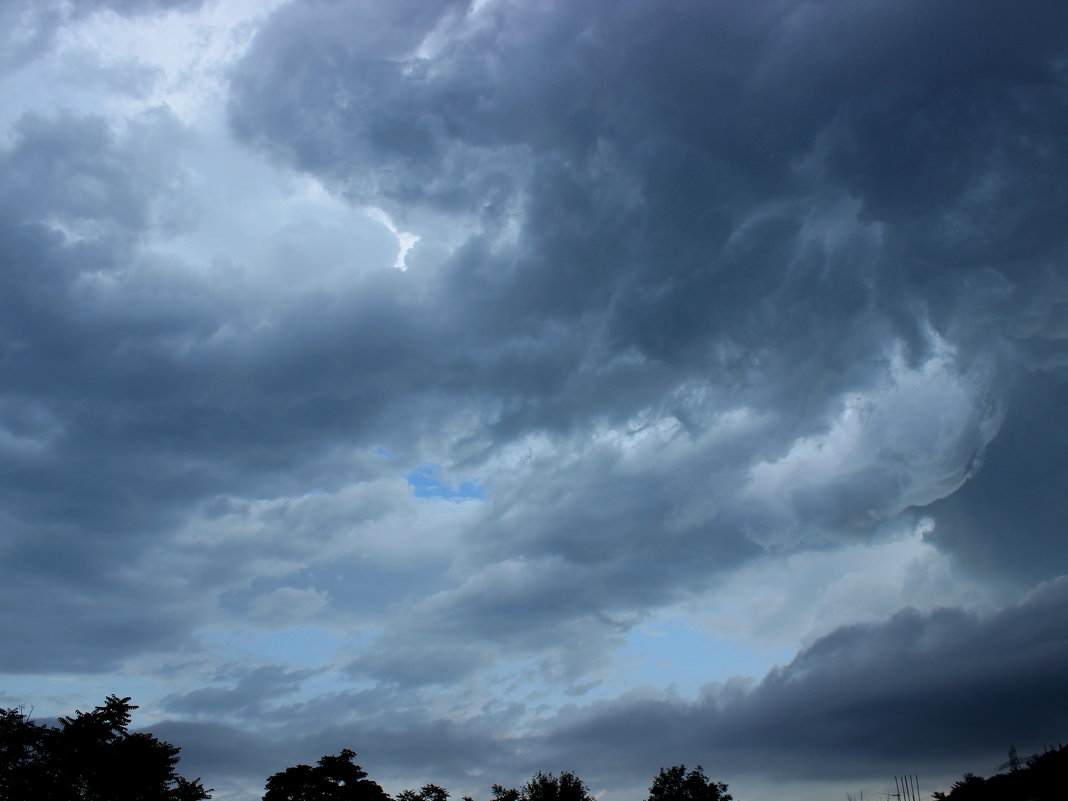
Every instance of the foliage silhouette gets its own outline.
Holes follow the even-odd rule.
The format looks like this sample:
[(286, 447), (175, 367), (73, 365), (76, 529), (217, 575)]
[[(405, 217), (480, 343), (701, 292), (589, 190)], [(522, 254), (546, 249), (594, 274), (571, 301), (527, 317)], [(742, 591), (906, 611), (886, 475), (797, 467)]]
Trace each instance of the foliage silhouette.
[(288, 768), (271, 776), (266, 783), (266, 792), (262, 801), (392, 801), (379, 784), (365, 778), (368, 774), (358, 765), (352, 762), (357, 753), (346, 748), (337, 755), (328, 755), (321, 757), (315, 767), (303, 764)]
[(667, 769), (662, 768), (650, 787), (648, 801), (732, 801), (732, 795), (727, 792), (727, 783), (716, 782), (708, 778), (700, 765), (687, 774), (685, 765), (681, 764)]
[(1068, 780), (1068, 747), (1060, 746), (1039, 755), (1033, 755), (1026, 760), (1026, 766), (1021, 765), (1013, 747), (1010, 751), (1010, 771), (985, 778), (968, 772), (954, 784), (948, 793), (935, 792), (932, 797), (938, 801), (1062, 801), (1066, 796)]
[(447, 801), (450, 795), (445, 788), (431, 783), (425, 785), (418, 791), (408, 789), (404, 790), (397, 794), (396, 801)]
[(492, 787), (492, 793), (495, 801), (519, 801), (520, 797), (519, 791), (514, 788), (506, 788), (499, 784), (494, 784)]
[(587, 786), (573, 772), (565, 771), (558, 776), (540, 771), (524, 785), (521, 794), (522, 801), (593, 801), (589, 795)]
[(36, 724), (18, 709), (0, 709), (0, 801), (25, 801), (32, 799), (43, 801), (202, 801), (211, 797), (199, 780), (189, 781), (174, 773), (180, 749), (147, 733), (130, 733), (131, 710), (138, 708), (126, 698), (109, 695), (104, 704), (89, 712), (76, 711), (75, 715), (59, 718), (59, 728)]

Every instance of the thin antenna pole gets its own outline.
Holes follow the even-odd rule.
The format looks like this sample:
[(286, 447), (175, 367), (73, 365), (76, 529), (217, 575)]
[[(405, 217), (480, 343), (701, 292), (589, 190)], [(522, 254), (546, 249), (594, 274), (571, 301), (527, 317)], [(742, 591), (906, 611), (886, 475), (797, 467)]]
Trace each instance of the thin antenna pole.
[(920, 801), (920, 792), (918, 782), (918, 776), (915, 774), (913, 774), (913, 778), (915, 789), (915, 794), (917, 801)]
[(900, 801), (900, 796), (901, 790), (899, 782), (899, 777), (895, 774), (895, 788), (897, 792), (897, 795)]

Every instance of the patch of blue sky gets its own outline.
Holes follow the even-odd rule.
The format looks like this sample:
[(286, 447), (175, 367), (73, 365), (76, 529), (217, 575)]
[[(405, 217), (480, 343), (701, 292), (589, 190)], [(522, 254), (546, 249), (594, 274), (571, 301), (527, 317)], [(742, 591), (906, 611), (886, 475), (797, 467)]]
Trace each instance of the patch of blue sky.
[(628, 688), (645, 685), (662, 688), (672, 685), (681, 695), (695, 697), (702, 685), (711, 682), (722, 682), (738, 676), (759, 680), (774, 666), (788, 662), (796, 653), (790, 646), (768, 646), (751, 643), (738, 638), (716, 637), (676, 621), (660, 620), (636, 627), (625, 636), (625, 644), (615, 653), (616, 679)]
[(417, 497), (428, 498), (440, 498), (457, 501), (471, 499), (482, 499), (484, 492), (483, 486), (470, 479), (463, 479), (455, 483), (449, 481), (443, 475), (440, 465), (433, 463), (427, 463), (419, 466), (404, 477)]

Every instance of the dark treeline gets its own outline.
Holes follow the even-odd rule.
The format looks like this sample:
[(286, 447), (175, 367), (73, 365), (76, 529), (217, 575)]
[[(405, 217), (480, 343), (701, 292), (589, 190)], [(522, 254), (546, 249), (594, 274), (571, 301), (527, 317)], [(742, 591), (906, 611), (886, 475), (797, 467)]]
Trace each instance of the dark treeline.
[(1047, 748), (1044, 753), (1033, 755), (1021, 761), (1017, 755), (1015, 747), (1009, 748), (1009, 761), (1003, 766), (1009, 770), (984, 778), (968, 772), (945, 793), (935, 792), (932, 797), (938, 801), (1062, 801), (1068, 797), (1068, 747), (1060, 745), (1056, 748)]
[(76, 711), (74, 717), (60, 717), (58, 728), (37, 724), (17, 708), (0, 710), (0, 801), (185, 801), (202, 801), (210, 798), (209, 791), (197, 780), (189, 781), (174, 772), (180, 749), (149, 734), (130, 732), (131, 711), (137, 708), (129, 699), (111, 695), (91, 712)]
[[(38, 724), (20, 709), (0, 709), (0, 801), (206, 801), (212, 792), (198, 780), (187, 780), (174, 772), (180, 749), (147, 733), (130, 733), (131, 711), (139, 707), (113, 694), (94, 710), (60, 718), (57, 727)], [(314, 766), (299, 764), (268, 777), (263, 801), (446, 801), (451, 795), (442, 787), (430, 783), (417, 790), (404, 790), (393, 800), (354, 760), (356, 752), (344, 748), (339, 754), (323, 756)], [(684, 765), (661, 770), (650, 789), (649, 801), (733, 801), (725, 783), (709, 780), (700, 766), (687, 772)], [(593, 801), (584, 782), (573, 773), (538, 773), (519, 789), (493, 785), (493, 801)]]
[[(129, 699), (111, 695), (96, 709), (60, 718), (56, 727), (38, 724), (20, 709), (0, 709), (0, 801), (206, 801), (212, 792), (198, 780), (187, 780), (175, 772), (180, 749), (147, 733), (130, 733), (131, 711), (137, 708)], [(402, 791), (393, 798), (355, 762), (356, 752), (344, 748), (339, 754), (323, 756), (314, 766), (302, 764), (287, 768), (267, 778), (263, 801), (448, 801), (450, 793), (436, 783)], [(1006, 771), (984, 779), (969, 772), (946, 793), (936, 792), (931, 797), (937, 801), (1061, 801), (1068, 796), (1068, 747), (1059, 746), (1021, 761), (1011, 747)], [(733, 801), (726, 784), (707, 778), (701, 766), (691, 769), (681, 765), (661, 769), (652, 782), (646, 801)], [(518, 789), (492, 785), (492, 801), (593, 801), (586, 784), (574, 773), (567, 771), (558, 774), (539, 772)]]

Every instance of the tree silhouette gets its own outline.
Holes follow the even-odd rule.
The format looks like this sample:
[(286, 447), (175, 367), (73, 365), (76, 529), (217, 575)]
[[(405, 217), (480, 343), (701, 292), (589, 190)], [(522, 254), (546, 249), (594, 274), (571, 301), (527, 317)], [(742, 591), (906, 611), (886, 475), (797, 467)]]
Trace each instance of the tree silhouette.
[(304, 764), (293, 766), (271, 776), (267, 781), (263, 801), (392, 801), (379, 784), (365, 778), (368, 774), (358, 765), (352, 762), (357, 753), (346, 748), (337, 755), (323, 756), (314, 767)]
[(0, 710), (0, 801), (25, 801), (29, 799), (54, 799), (58, 801), (202, 801), (211, 797), (198, 780), (190, 781), (174, 773), (180, 749), (147, 733), (130, 733), (131, 710), (138, 708), (126, 698), (109, 695), (103, 705), (90, 712), (75, 711), (75, 715), (59, 718), (59, 728), (36, 724), (18, 709)]
[(716, 782), (708, 778), (700, 765), (687, 774), (685, 765), (680, 764), (667, 769), (662, 768), (650, 787), (648, 801), (732, 801), (732, 795), (727, 792), (727, 783)]
[(949, 792), (935, 792), (932, 796), (935, 800), (962, 801), (1062, 801), (1065, 797), (1065, 787), (1068, 782), (1068, 747), (1061, 746), (1057, 748), (1047, 748), (1043, 754), (1029, 756), (1022, 765), (1013, 747), (1010, 752), (1009, 773), (997, 773), (987, 779), (968, 772), (953, 784)]
[(519, 790), (512, 788), (506, 788), (499, 784), (494, 784), (492, 787), (492, 793), (495, 801), (519, 801), (520, 797)]
[(539, 771), (534, 777), (524, 785), (521, 795), (522, 801), (593, 801), (588, 794), (588, 788), (574, 773), (566, 771), (557, 776), (553, 774)]
[(397, 794), (396, 801), (447, 801), (450, 795), (445, 788), (431, 783), (425, 785), (418, 791), (408, 789), (404, 790)]

